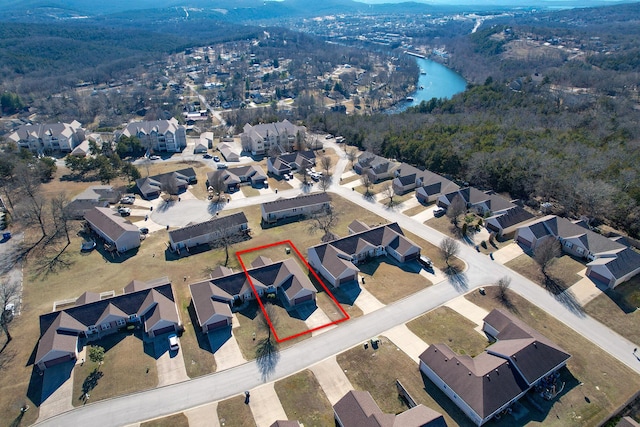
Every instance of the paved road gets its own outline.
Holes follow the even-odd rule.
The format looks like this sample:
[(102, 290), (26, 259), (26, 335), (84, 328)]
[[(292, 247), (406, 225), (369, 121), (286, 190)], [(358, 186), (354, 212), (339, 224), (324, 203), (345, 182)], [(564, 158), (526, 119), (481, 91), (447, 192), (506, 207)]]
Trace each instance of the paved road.
[[(571, 298), (558, 299), (524, 277), (493, 261), (470, 246), (462, 246), (460, 255), (467, 263), (467, 271), (452, 280), (445, 280), (393, 304), (343, 324), (339, 327), (301, 342), (279, 353), (279, 360), (266, 377), (255, 360), (234, 368), (185, 382), (91, 404), (57, 416), (38, 424), (44, 426), (79, 425), (89, 418), (95, 426), (115, 426), (128, 424), (181, 411), (210, 402), (227, 398), (254, 388), (263, 383), (276, 380), (305, 369), (309, 366), (350, 348), (397, 325), (402, 324), (474, 288), (492, 283), (502, 276), (512, 277), (511, 288), (635, 370), (640, 374), (640, 363), (632, 353), (635, 345), (571, 306)], [(331, 190), (391, 221), (397, 221), (407, 230), (436, 244), (443, 238), (442, 234), (392, 210), (353, 195), (351, 190), (334, 185)], [(229, 208), (245, 203), (257, 203), (257, 198), (232, 201)], [(347, 163), (344, 158), (337, 165), (336, 177)], [(292, 194), (297, 190), (289, 190)]]

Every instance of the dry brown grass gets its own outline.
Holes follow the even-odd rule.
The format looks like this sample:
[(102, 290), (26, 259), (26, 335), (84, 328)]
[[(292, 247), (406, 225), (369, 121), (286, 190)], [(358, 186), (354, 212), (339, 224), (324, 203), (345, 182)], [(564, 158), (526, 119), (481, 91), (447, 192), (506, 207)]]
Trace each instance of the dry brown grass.
[(396, 262), (392, 258), (387, 256), (373, 259), (358, 265), (360, 272), (360, 276), (364, 277), (365, 281), (363, 286), (380, 301), (385, 304), (390, 304), (412, 294), (424, 289), (432, 284), (429, 280), (419, 274), (421, 268), (416, 261), (401, 264)]
[[(582, 278), (576, 273), (585, 269), (585, 265), (568, 255), (560, 255), (547, 269), (548, 274), (558, 287), (550, 290), (554, 291), (567, 289)], [(529, 254), (523, 254), (508, 262), (504, 265), (510, 268), (528, 278), (539, 285), (545, 287), (545, 280), (539, 265)]]
[(141, 423), (139, 427), (189, 427), (188, 419), (184, 413), (180, 413), (157, 419)]
[(402, 214), (406, 216), (411, 217), (423, 212), (427, 209), (427, 206), (421, 204), (408, 209), (402, 211)]
[(415, 334), (427, 343), (432, 344), (442, 343), (446, 344), (455, 352), (473, 357), (483, 352), (488, 344), (486, 337), (474, 330), (477, 325), (460, 314), (453, 310), (447, 307), (440, 307), (423, 315), (407, 324), (407, 327)]
[(326, 397), (322, 392), (320, 385), (311, 371), (306, 370), (288, 377), (275, 383), (275, 390), (289, 420), (297, 420), (306, 426), (329, 426), (334, 424), (332, 406)]
[(640, 309), (640, 276), (636, 276), (627, 282), (618, 285), (615, 289), (607, 290), (590, 302), (584, 307), (587, 314), (593, 317), (618, 333), (636, 344), (640, 344)]
[(219, 402), (217, 409), (218, 420), (221, 426), (236, 427), (256, 427), (255, 421), (249, 405), (245, 404), (245, 400), (244, 396), (238, 396)]
[[(547, 406), (549, 411), (543, 421), (543, 425), (562, 426), (570, 425), (579, 426), (595, 426), (602, 422), (634, 395), (640, 387), (640, 377), (633, 371), (565, 325), (513, 292), (507, 291), (513, 308), (511, 312), (527, 324), (563, 348), (573, 356), (567, 362), (568, 371), (563, 370), (561, 380), (565, 382), (565, 390), (561, 396)], [(465, 296), (468, 300), (488, 310), (495, 308), (503, 308), (497, 297), (497, 287), (485, 287), (486, 296), (473, 291)], [(530, 423), (541, 421), (537, 418)], [(540, 415), (538, 412), (530, 415)]]

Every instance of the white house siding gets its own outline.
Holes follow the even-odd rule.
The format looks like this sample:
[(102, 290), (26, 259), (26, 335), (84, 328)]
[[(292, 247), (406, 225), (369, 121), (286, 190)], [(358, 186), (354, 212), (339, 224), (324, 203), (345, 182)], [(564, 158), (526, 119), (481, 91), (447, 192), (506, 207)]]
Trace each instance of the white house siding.
[(128, 250), (136, 248), (140, 246), (140, 233), (137, 231), (127, 231), (119, 237), (115, 243), (116, 247), (119, 252), (124, 252)]
[[(520, 237), (530, 243), (529, 247), (533, 250), (536, 246), (536, 238), (532, 231), (528, 228), (527, 227), (523, 228), (518, 228), (514, 237), (514, 239), (517, 243), (519, 237)], [(521, 243), (526, 244), (526, 241)]]
[(422, 361), (420, 361), (420, 370), (443, 392), (447, 395), (453, 403), (461, 409), (471, 420), (475, 424), (479, 426), (486, 421), (481, 418), (466, 402), (457, 396), (450, 387), (447, 386), (442, 379), (438, 376)]

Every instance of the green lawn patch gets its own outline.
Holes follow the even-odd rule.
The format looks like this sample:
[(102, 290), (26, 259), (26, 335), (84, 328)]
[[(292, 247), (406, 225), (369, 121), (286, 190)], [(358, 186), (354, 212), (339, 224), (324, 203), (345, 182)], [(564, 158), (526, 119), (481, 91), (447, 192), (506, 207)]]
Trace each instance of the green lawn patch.
[(608, 289), (585, 306), (586, 313), (599, 321), (634, 343), (640, 344), (640, 310), (637, 309), (640, 307), (640, 276), (636, 276), (630, 280), (619, 285), (614, 289)]
[(179, 413), (165, 417), (145, 422), (140, 424), (140, 427), (189, 427), (188, 418), (183, 413)]
[[(556, 319), (527, 301), (514, 292), (507, 291), (512, 308), (511, 312), (527, 324), (559, 345), (572, 355), (567, 364), (568, 370), (561, 370), (561, 381), (565, 382), (565, 390), (561, 396), (552, 402), (540, 401), (548, 411), (544, 419), (540, 420), (540, 413), (532, 409), (530, 416), (523, 424), (537, 424), (541, 422), (545, 425), (558, 426), (574, 425), (578, 426), (597, 426), (628, 401), (640, 388), (640, 376), (623, 364)], [(497, 299), (497, 287), (485, 287), (486, 295), (475, 292), (467, 293), (466, 298), (472, 302), (488, 310), (495, 308), (505, 309)]]
[(218, 403), (217, 410), (218, 419), (221, 427), (256, 427), (255, 421), (249, 405), (245, 403), (245, 396), (237, 396)]
[(275, 383), (275, 390), (289, 420), (297, 420), (306, 426), (332, 426), (334, 422), (332, 406), (324, 394), (317, 380), (311, 371), (306, 370), (288, 377)]
[(442, 343), (446, 344), (456, 353), (473, 357), (483, 352), (488, 344), (487, 338), (473, 330), (477, 325), (452, 309), (443, 306), (431, 311), (408, 323), (407, 326), (411, 331), (427, 343), (432, 344)]
[(74, 406), (81, 406), (85, 403), (83, 396), (85, 390), (89, 392), (91, 402), (153, 388), (157, 385), (158, 379), (155, 359), (146, 353), (143, 348), (143, 342), (137, 337), (132, 334), (123, 332), (117, 332), (87, 346), (87, 355), (91, 346), (95, 345), (103, 347), (105, 351), (104, 362), (99, 367), (87, 359), (83, 365), (75, 365), (72, 402)]

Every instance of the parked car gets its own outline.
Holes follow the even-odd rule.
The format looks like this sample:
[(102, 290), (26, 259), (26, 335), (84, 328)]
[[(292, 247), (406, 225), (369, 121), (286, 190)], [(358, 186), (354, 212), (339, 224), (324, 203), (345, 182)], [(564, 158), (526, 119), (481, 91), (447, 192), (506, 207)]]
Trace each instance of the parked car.
[(419, 264), (423, 267), (427, 269), (431, 269), (433, 265), (432, 260), (428, 257), (424, 255), (421, 255), (418, 259)]
[(123, 197), (120, 201), (121, 204), (132, 204), (135, 202), (135, 198), (128, 196), (127, 197)]
[(168, 337), (169, 344), (170, 348), (170, 350), (177, 351), (179, 348), (179, 344), (178, 339), (176, 334), (170, 334)]
[(283, 174), (283, 179), (288, 181), (289, 180), (292, 178), (291, 175), (287, 174), (289, 173), (284, 173), (286, 174)]
[(436, 207), (433, 211), (433, 213), (435, 217), (439, 217), (443, 216), (446, 212), (446, 209), (442, 207)]
[(96, 246), (96, 242), (92, 240), (88, 241), (86, 241), (82, 242), (81, 247), (81, 251), (88, 251), (86, 252), (93, 250)]
[(213, 157), (210, 154), (206, 153), (204, 155), (203, 153), (203, 158), (207, 159), (211, 159)]
[(118, 209), (118, 213), (122, 215), (123, 216), (128, 216), (131, 214), (131, 210), (132, 209), (121, 206)]
[(151, 160), (161, 160), (162, 158), (160, 156), (156, 155), (153, 155), (148, 158)]
[(225, 163), (220, 163), (217, 165), (217, 169), (225, 169), (227, 168), (227, 164)]
[(139, 229), (140, 233), (145, 235), (149, 233), (149, 229), (146, 227), (142, 227)]
[(220, 162), (220, 160), (219, 156), (213, 156), (214, 163), (215, 162)]

